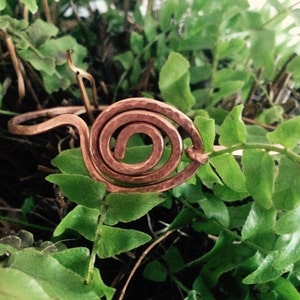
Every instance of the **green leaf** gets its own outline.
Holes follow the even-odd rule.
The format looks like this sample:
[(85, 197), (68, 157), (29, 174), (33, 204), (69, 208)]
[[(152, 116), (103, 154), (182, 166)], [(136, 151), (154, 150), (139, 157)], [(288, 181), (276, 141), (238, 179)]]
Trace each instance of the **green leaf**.
[(89, 177), (81, 175), (59, 174), (53, 174), (46, 177), (47, 180), (58, 185), (62, 190), (65, 195), (72, 201), (78, 204), (86, 206), (90, 208), (100, 208), (100, 202), (103, 198), (106, 192), (105, 185), (102, 183), (94, 180)]
[(28, 275), (18, 270), (10, 268), (0, 268), (0, 298), (4, 300), (15, 300), (19, 299), (26, 300), (49, 300), (54, 299), (45, 292), (43, 288), (35, 279)]
[(144, 45), (144, 39), (142, 35), (137, 33), (133, 31), (132, 31), (130, 36), (130, 40), (131, 48), (134, 54), (138, 55), (139, 54), (143, 51)]
[[(218, 51), (218, 55), (219, 59), (233, 58), (247, 47), (244, 40), (239, 38), (233, 38), (220, 44)], [(229, 69), (221, 69), (224, 70), (228, 70), (229, 72)], [(245, 79), (242, 80), (246, 80), (246, 77)]]
[(159, 261), (155, 260), (151, 261), (145, 266), (145, 267), (143, 271), (143, 277), (144, 277), (155, 282), (163, 282), (165, 281), (167, 277), (167, 273), (165, 269), (161, 264)]
[(168, 267), (168, 268), (172, 273), (176, 273), (181, 271), (184, 267), (184, 261), (182, 257), (181, 253), (178, 248), (177, 248), (173, 246), (167, 250), (163, 256), (164, 261), (167, 263)]
[(114, 60), (115, 60), (121, 63), (125, 70), (128, 70), (132, 65), (134, 61), (134, 57), (132, 52), (130, 51), (126, 51), (126, 52), (119, 54), (115, 56), (114, 55)]
[(105, 217), (105, 224), (113, 226), (119, 222), (127, 223), (136, 220), (140, 218), (146, 214), (153, 208), (161, 203), (165, 200), (163, 194), (153, 193), (132, 193), (128, 194), (118, 193), (110, 193), (106, 198), (107, 209)]
[(28, 48), (28, 49), (19, 50), (18, 53), (21, 57), (22, 58), (30, 63), (35, 69), (39, 71), (43, 71), (47, 74), (49, 75), (53, 75), (55, 71), (55, 61), (53, 57), (46, 57), (43, 55), (39, 54), (32, 50), (33, 49)]
[(214, 299), (213, 295), (201, 276), (198, 276), (195, 280), (193, 284), (193, 290), (189, 292), (188, 297), (183, 300), (196, 300), (200, 299), (197, 297), (197, 295), (201, 297), (206, 300), (215, 300), (215, 297)]
[(256, 117), (257, 122), (267, 124), (273, 124), (281, 121), (283, 117), (284, 110), (282, 106), (280, 105), (275, 105), (270, 108), (266, 109), (265, 109)]
[(147, 13), (144, 18), (144, 23), (143, 30), (147, 39), (148, 42), (152, 42), (156, 37), (158, 24), (157, 25), (157, 20), (153, 18), (151, 12), (147, 12)]
[(286, 268), (290, 265), (300, 260), (300, 232), (298, 231), (292, 235), (292, 237), (287, 246), (286, 246), (280, 251), (278, 256), (274, 262), (274, 267), (278, 269), (281, 269)]
[(37, 2), (36, 0), (21, 0), (22, 3), (26, 5), (24, 6), (27, 6), (31, 13), (34, 14), (36, 13), (38, 9)]
[(205, 214), (208, 218), (216, 220), (219, 223), (226, 227), (228, 227), (230, 222), (230, 219), (228, 210), (226, 206), (223, 201), (222, 201), (213, 195), (207, 193), (205, 194), (206, 198), (202, 199), (198, 202)]
[[(95, 292), (85, 283), (85, 279), (76, 273), (64, 267), (53, 257), (36, 252), (19, 251), (12, 254), (8, 264), (9, 269), (16, 269), (28, 275), (32, 280), (37, 282), (43, 289), (46, 294), (50, 296), (50, 299), (78, 299), (95, 300), (99, 299)], [(22, 296), (20, 299), (24, 299)], [(19, 282), (19, 280), (15, 282)]]
[(300, 166), (292, 161), (286, 156), (281, 156), (279, 163), (277, 174), (274, 185), (273, 195), (272, 197), (274, 205), (277, 209), (292, 209), (296, 207), (300, 204)]
[(206, 165), (202, 165), (200, 169), (198, 170), (197, 175), (201, 180), (202, 183), (209, 188), (212, 188), (215, 183), (222, 184), (222, 182), (215, 172), (213, 170), (210, 164), (204, 164)]
[(280, 144), (289, 149), (291, 149), (295, 147), (299, 141), (300, 139), (300, 116), (298, 116), (286, 121), (278, 126), (274, 131), (267, 134), (267, 136), (268, 140), (272, 143)]
[(0, 11), (4, 9), (6, 6), (7, 5), (6, 0), (3, 0), (5, 1), (0, 2)]
[(274, 229), (276, 233), (280, 235), (285, 234), (290, 234), (295, 232), (300, 231), (299, 225), (300, 215), (300, 205), (295, 208), (295, 209), (288, 211), (277, 220)]
[(215, 123), (213, 119), (208, 119), (200, 117), (196, 117), (194, 121), (195, 124), (201, 136), (204, 146), (205, 151), (208, 152), (209, 152), (213, 151), (213, 147), (215, 138)]
[(271, 208), (273, 204), (272, 200), (272, 196), (274, 177), (275, 169), (274, 162), (270, 155), (266, 151), (249, 149), (244, 151), (242, 159), (243, 170), (246, 178), (246, 184), (247, 188), (253, 199), (265, 208)]
[(182, 197), (191, 203), (197, 203), (200, 199), (204, 197), (202, 190), (201, 184), (200, 183), (194, 184), (190, 184), (186, 182), (184, 183), (183, 183), (174, 188), (173, 189), (172, 194), (173, 192), (174, 197), (178, 198)]
[(80, 148), (74, 148), (76, 149), (71, 149), (65, 150), (59, 153), (51, 162), (51, 164), (59, 169), (62, 173), (84, 175), (89, 176), (87, 169), (83, 160), (82, 153)]
[(276, 292), (278, 296), (278, 299), (287, 300), (299, 300), (300, 296), (299, 297), (299, 292), (293, 284), (287, 279), (280, 277), (279, 278), (271, 282), (272, 290)]
[(246, 126), (247, 133), (247, 137), (246, 142), (249, 143), (268, 143), (268, 139), (266, 137), (266, 133), (267, 135), (268, 131), (262, 127), (257, 125), (250, 125)]
[(199, 263), (204, 265), (201, 270), (200, 274), (206, 284), (210, 287), (214, 287), (217, 283), (221, 275), (230, 271), (236, 268), (240, 264), (253, 255), (253, 250), (247, 246), (243, 244), (234, 244), (234, 239), (226, 233), (222, 232), (218, 238), (212, 250), (200, 259), (199, 258)]
[(274, 70), (274, 57), (273, 57), (275, 46), (275, 34), (274, 30), (265, 29), (258, 30), (252, 31), (251, 36), (251, 40), (250, 53), (256, 68), (263, 68), (265, 74), (269, 79), (272, 75)]
[(85, 278), (86, 278), (88, 272), (90, 256), (90, 252), (88, 248), (82, 247), (75, 247), (77, 248), (72, 248), (57, 252), (52, 253), (51, 256), (57, 260), (60, 264)]
[(223, 201), (232, 202), (243, 199), (249, 196), (249, 192), (238, 192), (231, 189), (231, 188), (224, 184), (222, 184), (222, 185), (217, 183), (213, 186), (213, 190), (212, 188), (214, 195), (215, 195)]
[(162, 67), (159, 78), (159, 87), (163, 97), (166, 102), (173, 105), (178, 108), (184, 112), (188, 112), (195, 103), (195, 100), (191, 92), (189, 82), (190, 84), (189, 61), (180, 54), (173, 51), (169, 56), (164, 66)]
[(276, 219), (276, 210), (272, 208), (271, 209), (267, 209), (263, 207), (258, 203), (254, 202), (252, 206), (248, 216), (242, 230), (242, 236), (243, 240), (250, 240), (260, 246), (268, 249), (272, 249), (275, 241), (275, 235), (273, 231)]
[(64, 217), (62, 221), (58, 225), (54, 231), (53, 236), (58, 236), (64, 233), (68, 229), (72, 229), (76, 231), (82, 235), (87, 239), (94, 242), (98, 222), (98, 218), (100, 213), (99, 210), (85, 207), (81, 205), (78, 205)]
[(101, 238), (97, 245), (97, 253), (100, 258), (107, 258), (136, 248), (150, 241), (151, 237), (144, 233), (136, 230), (128, 229), (124, 229), (113, 227), (106, 226), (102, 226), (100, 233)]
[(243, 282), (245, 284), (254, 284), (263, 283), (276, 280), (278, 278), (284, 273), (288, 271), (289, 269), (290, 268), (280, 269), (276, 269), (273, 265), (274, 263), (277, 259), (279, 255), (279, 251), (274, 251), (270, 253), (264, 258), (263, 257), (260, 263), (259, 262), (258, 268), (244, 279)]
[(227, 153), (225, 154), (219, 155), (211, 158), (210, 161), (217, 173), (225, 184), (232, 190), (240, 193), (247, 192), (246, 183), (245, 177), (241, 170), (239, 165), (235, 159), (232, 154)]
[(300, 62), (300, 56), (296, 56), (287, 66), (287, 71), (293, 74), (293, 80), (299, 84), (300, 76), (300, 71), (298, 67)]
[(52, 24), (50, 23), (45, 22), (40, 19), (37, 19), (34, 23), (30, 25), (27, 29), (28, 38), (33, 45), (37, 48), (38, 48), (52, 37), (56, 36), (58, 32), (58, 28)]
[(197, 218), (196, 214), (191, 211), (190, 209), (184, 208), (178, 213), (172, 222), (169, 227), (169, 230), (179, 229), (187, 225), (191, 225), (196, 218)]
[(241, 90), (245, 83), (245, 82), (240, 80), (237, 80), (233, 81), (227, 81), (220, 83), (218, 87), (218, 91), (213, 94), (212, 99), (212, 103), (210, 104), (215, 104), (221, 100), (238, 92)]
[(104, 295), (106, 298), (106, 300), (112, 300), (115, 293), (115, 288), (108, 286), (103, 282), (99, 269), (95, 268), (94, 267), (92, 278), (91, 286), (93, 290), (97, 293), (99, 298), (100, 298), (101, 300)]
[(246, 127), (241, 118), (242, 113), (243, 109), (243, 105), (238, 105), (231, 111), (225, 119), (221, 126), (221, 128), (219, 142), (221, 145), (229, 147), (238, 144), (245, 143), (246, 139)]

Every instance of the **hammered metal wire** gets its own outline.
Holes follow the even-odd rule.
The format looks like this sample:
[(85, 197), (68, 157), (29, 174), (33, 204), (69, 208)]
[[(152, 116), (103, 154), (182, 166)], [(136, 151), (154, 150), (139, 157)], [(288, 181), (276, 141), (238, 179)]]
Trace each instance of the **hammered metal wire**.
[[(69, 125), (77, 128), (80, 138), (80, 144), (84, 161), (89, 173), (94, 179), (105, 183), (109, 192), (144, 192), (165, 191), (182, 183), (192, 176), (202, 164), (206, 163), (207, 157), (204, 153), (203, 144), (199, 133), (191, 120), (184, 114), (175, 108), (158, 101), (146, 98), (129, 98), (115, 103), (107, 107), (99, 106), (98, 110), (102, 110), (89, 131), (87, 124), (77, 115), (86, 111), (83, 106), (61, 107), (22, 114), (11, 119), (8, 124), (9, 131), (13, 134), (24, 135), (35, 135), (52, 129), (56, 127)], [(136, 133), (142, 133), (149, 137), (153, 146), (151, 154), (146, 160), (136, 164), (131, 164), (123, 162), (128, 141)], [(177, 173), (176, 170), (183, 155), (182, 137), (179, 133), (179, 128), (191, 139), (192, 145), (185, 152), (190, 161), (185, 168)], [(160, 166), (165, 147), (165, 140), (169, 141), (170, 149), (170, 154), (165, 163)], [(21, 125), (26, 121), (36, 119), (42, 117), (50, 117), (52, 118), (36, 125)], [(116, 139), (115, 145), (111, 148), (112, 138)]]

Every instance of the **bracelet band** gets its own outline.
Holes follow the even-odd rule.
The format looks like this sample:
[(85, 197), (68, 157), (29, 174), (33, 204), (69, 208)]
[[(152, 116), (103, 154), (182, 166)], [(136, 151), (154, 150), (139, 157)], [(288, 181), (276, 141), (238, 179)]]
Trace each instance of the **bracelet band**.
[[(77, 129), (80, 139), (80, 146), (85, 164), (92, 178), (106, 184), (108, 192), (161, 192), (181, 184), (193, 175), (201, 165), (207, 163), (207, 156), (204, 152), (204, 147), (200, 134), (192, 121), (187, 116), (177, 109), (167, 104), (147, 98), (129, 98), (117, 102), (109, 106), (100, 106), (96, 109), (101, 111), (90, 129), (79, 115), (86, 112), (84, 106), (59, 107), (21, 114), (11, 119), (8, 124), (9, 133), (23, 135), (36, 135), (60, 126), (72, 126)], [(152, 146), (152, 150), (148, 158), (141, 162), (133, 164), (123, 162), (126, 152), (126, 148), (129, 140), (134, 134), (143, 134), (150, 138)], [(183, 170), (177, 171), (179, 163), (182, 159), (184, 154), (183, 139), (189, 137), (192, 145), (185, 150), (185, 155), (189, 160)], [(42, 117), (50, 117), (50, 119), (33, 125), (24, 125), (23, 122), (32, 121)], [(112, 137), (116, 141), (112, 147)], [(164, 147), (167, 140), (168, 147)], [(180, 136), (183, 131), (184, 137)]]

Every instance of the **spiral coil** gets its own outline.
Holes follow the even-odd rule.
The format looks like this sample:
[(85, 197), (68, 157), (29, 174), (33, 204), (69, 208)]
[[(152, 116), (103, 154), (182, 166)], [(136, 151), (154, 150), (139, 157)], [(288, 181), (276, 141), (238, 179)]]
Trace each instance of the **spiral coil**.
[[(144, 98), (129, 98), (115, 103), (105, 108), (96, 119), (90, 130), (82, 119), (73, 114), (80, 111), (83, 107), (69, 107), (52, 109), (24, 114), (11, 119), (9, 123), (10, 132), (16, 134), (31, 135), (40, 133), (62, 125), (70, 125), (76, 127), (80, 136), (80, 144), (87, 169), (93, 178), (106, 184), (108, 191), (115, 192), (140, 192), (165, 191), (185, 181), (195, 173), (201, 165), (206, 162), (202, 141), (199, 133), (190, 119), (180, 111), (166, 104), (155, 100)], [(141, 162), (133, 164), (124, 162), (128, 141), (134, 134), (143, 134), (151, 140), (152, 150), (148, 158)], [(179, 163), (183, 156), (183, 147), (182, 138), (179, 131), (183, 131), (191, 140), (192, 144), (185, 152), (190, 161), (183, 170), (176, 172)], [(55, 116), (51, 119), (36, 125), (21, 125), (25, 121), (48, 115)], [(166, 145), (170, 146), (170, 153), (165, 161), (162, 160)]]

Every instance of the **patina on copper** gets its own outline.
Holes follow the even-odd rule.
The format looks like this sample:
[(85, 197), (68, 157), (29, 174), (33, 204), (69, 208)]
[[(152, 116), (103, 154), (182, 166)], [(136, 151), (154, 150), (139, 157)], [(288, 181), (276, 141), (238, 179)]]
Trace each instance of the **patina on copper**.
[[(165, 191), (182, 183), (192, 176), (202, 164), (207, 163), (207, 156), (204, 152), (204, 148), (200, 134), (192, 121), (184, 114), (176, 108), (156, 100), (145, 98), (130, 98), (119, 101), (109, 106), (99, 106), (96, 99), (95, 84), (90, 74), (73, 66), (69, 52), (66, 59), (72, 71), (76, 73), (77, 81), (81, 90), (84, 106), (75, 106), (51, 108), (22, 114), (11, 119), (8, 124), (8, 129), (12, 134), (25, 135), (36, 135), (60, 126), (72, 126), (77, 129), (80, 139), (80, 144), (84, 161), (88, 171), (94, 179), (105, 183), (109, 192), (153, 192)], [(134, 134), (143, 134), (150, 139), (152, 146), (152, 151), (147, 159), (141, 162), (134, 164), (124, 162), (128, 141)], [(184, 138), (189, 137), (193, 145), (184, 150), (189, 161), (183, 170), (177, 171), (179, 163), (182, 159), (184, 152), (182, 138), (179, 132), (184, 132)], [(93, 108), (89, 103), (82, 79), (83, 77), (88, 79), (93, 87)], [(41, 117), (46, 117), (50, 119), (34, 125), (25, 125), (21, 123)], [(93, 124), (90, 129), (79, 115), (86, 112)], [(170, 153), (166, 158), (162, 159), (166, 145)], [(93, 109), (101, 112), (93, 121)]]

